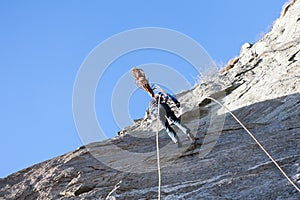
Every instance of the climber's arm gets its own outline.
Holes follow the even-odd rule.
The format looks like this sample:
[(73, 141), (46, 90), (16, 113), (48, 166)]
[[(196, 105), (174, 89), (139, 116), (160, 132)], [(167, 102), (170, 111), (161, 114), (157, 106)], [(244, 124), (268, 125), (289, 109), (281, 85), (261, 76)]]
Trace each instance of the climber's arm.
[(180, 102), (173, 96), (169, 94), (167, 94), (170, 99), (175, 103), (178, 108), (180, 107)]

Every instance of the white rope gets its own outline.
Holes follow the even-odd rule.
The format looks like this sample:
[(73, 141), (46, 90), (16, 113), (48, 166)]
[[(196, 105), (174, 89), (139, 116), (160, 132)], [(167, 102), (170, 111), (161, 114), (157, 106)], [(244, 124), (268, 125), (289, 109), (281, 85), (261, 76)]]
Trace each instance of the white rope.
[(120, 180), (109, 193), (106, 198), (105, 200), (107, 200), (111, 199), (111, 195), (119, 188), (120, 188), (120, 184), (122, 183), (122, 180)]
[(157, 125), (156, 138), (156, 142), (157, 156), (157, 160), (158, 176), (158, 200), (160, 200), (161, 192), (161, 177), (160, 164), (160, 160), (159, 143), (159, 134), (158, 136), (159, 128), (159, 113), (160, 99), (160, 95), (158, 101), (157, 119)]
[(275, 165), (281, 172), (286, 178), (294, 187), (299, 193), (300, 191), (300, 190), (298, 186), (291, 180), (283, 170), (278, 164), (272, 157), (265, 149), (260, 143), (254, 136), (243, 124), (227, 107), (215, 99), (211, 97), (205, 97), (212, 100), (219, 104), (219, 105), (227, 110), (232, 116), (244, 129), (252, 138), (264, 152), (271, 160)]

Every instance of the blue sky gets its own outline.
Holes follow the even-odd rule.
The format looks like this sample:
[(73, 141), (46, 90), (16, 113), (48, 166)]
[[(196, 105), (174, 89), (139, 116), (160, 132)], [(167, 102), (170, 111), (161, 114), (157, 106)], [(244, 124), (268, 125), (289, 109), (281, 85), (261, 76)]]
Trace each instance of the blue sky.
[[(0, 130), (1, 134), (0, 147), (0, 177), (4, 177), (9, 174), (37, 163), (55, 157), (73, 150), (82, 145), (74, 123), (72, 111), (72, 92), (77, 73), (84, 60), (97, 45), (113, 35), (130, 29), (146, 27), (161, 27), (175, 30), (187, 35), (195, 40), (204, 47), (211, 57), (218, 63), (225, 63), (231, 58), (239, 54), (240, 47), (245, 42), (254, 42), (260, 38), (261, 33), (268, 31), (273, 22), (279, 15), (285, 0), (221, 1), (199, 1), (195, 0), (178, 3), (171, 1), (93, 1), (66, 0), (38, 1), (30, 0), (26, 1), (0, 1), (0, 25), (1, 29), (0, 46), (0, 90), (1, 94), (0, 103)], [(109, 99), (116, 80), (129, 69), (116, 67), (108, 70), (104, 89), (96, 92), (96, 113), (108, 137), (112, 137), (119, 129), (113, 120), (109, 103)], [(132, 66), (144, 63), (184, 63), (173, 56), (160, 51), (144, 51), (124, 56), (115, 62), (115, 66)], [(149, 98), (140, 90), (134, 94), (130, 101), (129, 109), (133, 118), (142, 117)], [(142, 99), (139, 104), (135, 104), (135, 99)], [(110, 78), (110, 72), (116, 76)]]

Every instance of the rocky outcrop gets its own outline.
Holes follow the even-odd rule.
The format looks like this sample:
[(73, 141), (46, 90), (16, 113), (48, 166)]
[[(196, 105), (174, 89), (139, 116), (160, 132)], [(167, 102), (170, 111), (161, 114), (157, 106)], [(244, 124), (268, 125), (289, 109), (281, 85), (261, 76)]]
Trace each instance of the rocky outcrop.
[[(271, 31), (255, 44), (244, 44), (238, 59), (231, 63), (232, 66), (213, 79), (177, 96), (184, 107), (183, 111), (182, 120), (199, 139), (196, 145), (192, 145), (180, 134), (181, 138), (184, 142), (183, 147), (178, 150), (161, 128), (159, 133), (162, 181), (162, 199), (295, 199), (300, 199), (300, 193), (295, 190), (257, 145), (234, 119), (214, 102), (205, 100), (207, 96), (216, 98), (229, 108), (247, 127), (278, 162), (295, 183), (300, 186), (300, 30), (300, 1), (296, 0), (287, 5), (280, 18), (275, 22)], [(157, 199), (157, 181), (155, 139), (156, 123), (145, 124), (141, 121), (136, 121), (134, 125), (124, 130), (122, 135), (106, 141), (93, 143), (61, 156), (30, 167), (0, 180), (0, 199), (104, 199), (121, 179), (123, 181), (109, 199)]]

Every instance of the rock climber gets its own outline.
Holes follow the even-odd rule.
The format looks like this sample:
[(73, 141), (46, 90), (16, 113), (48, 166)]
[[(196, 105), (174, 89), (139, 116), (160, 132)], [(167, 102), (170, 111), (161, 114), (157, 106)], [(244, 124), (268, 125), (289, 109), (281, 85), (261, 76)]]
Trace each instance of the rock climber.
[(161, 122), (172, 141), (180, 147), (181, 147), (181, 143), (179, 139), (179, 138), (174, 130), (171, 126), (171, 123), (175, 125), (182, 131), (186, 134), (188, 138), (194, 141), (196, 141), (195, 140), (194, 136), (190, 133), (190, 129), (181, 123), (181, 120), (177, 117), (176, 116), (174, 112), (170, 107), (168, 103), (171, 101), (179, 108), (180, 107), (180, 103), (175, 97), (171, 95), (166, 93), (164, 94), (160, 92), (159, 93), (154, 95), (151, 100), (149, 104), (149, 108), (150, 114), (155, 116), (153, 117), (157, 118)]
[[(179, 148), (181, 145), (179, 138), (174, 130), (171, 126), (171, 124), (174, 124), (186, 134), (191, 140), (195, 141), (194, 136), (190, 133), (190, 129), (182, 124), (180, 119), (176, 116), (174, 112), (169, 105), (173, 102), (178, 109), (180, 106), (180, 102), (173, 96), (167, 93), (161, 88), (157, 84), (155, 87), (151, 87), (147, 78), (143, 70), (133, 67), (131, 70), (131, 76), (136, 79), (136, 84), (147, 92), (151, 98), (149, 109), (150, 116), (153, 116), (159, 120), (165, 128), (168, 134), (174, 143), (178, 144)], [(162, 92), (154, 93), (154, 89), (158, 89)]]

